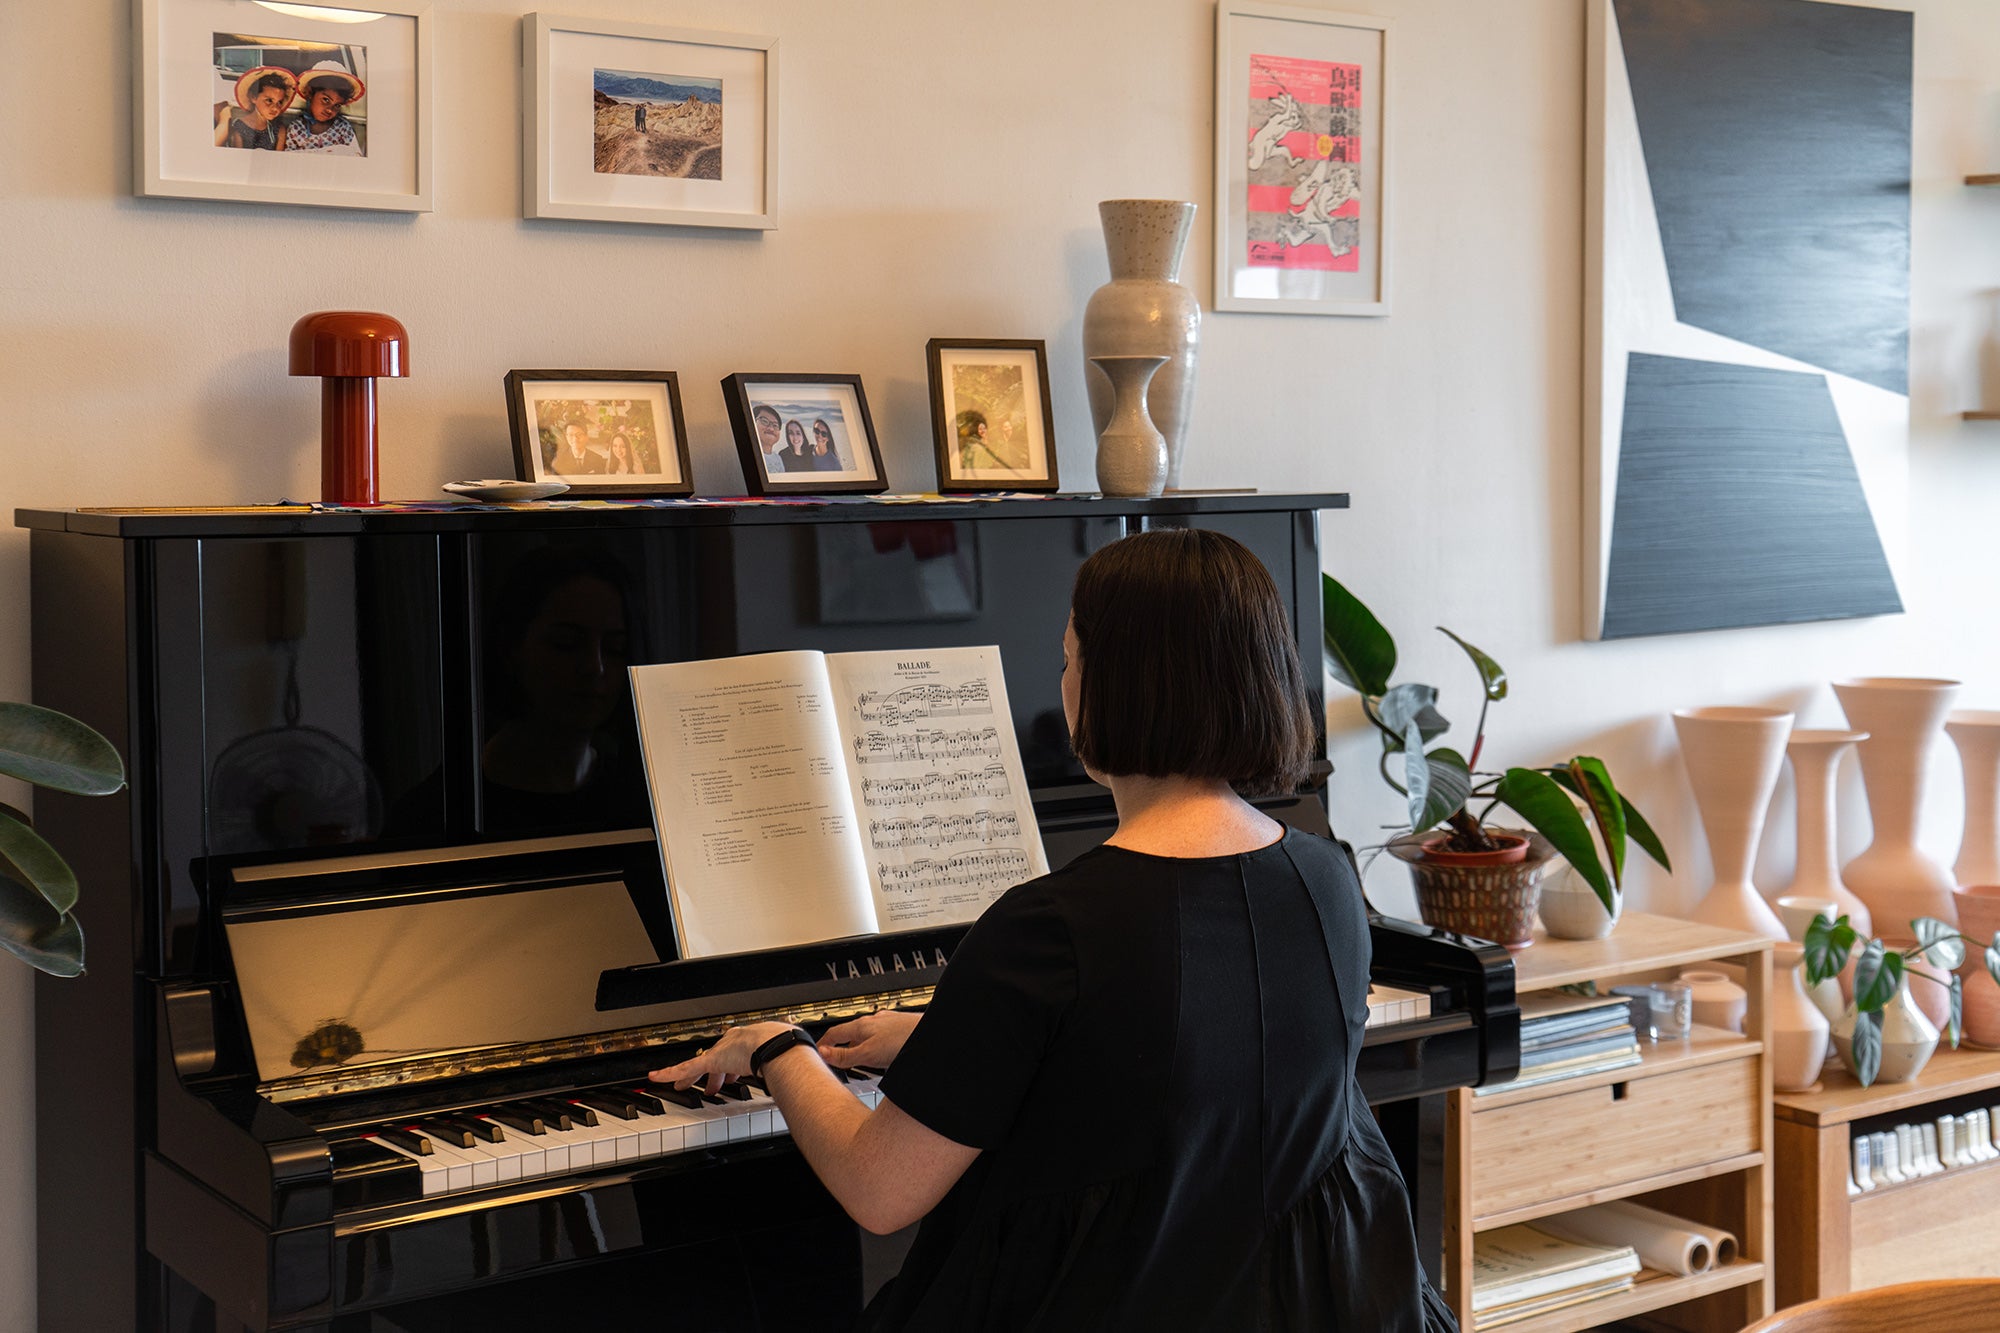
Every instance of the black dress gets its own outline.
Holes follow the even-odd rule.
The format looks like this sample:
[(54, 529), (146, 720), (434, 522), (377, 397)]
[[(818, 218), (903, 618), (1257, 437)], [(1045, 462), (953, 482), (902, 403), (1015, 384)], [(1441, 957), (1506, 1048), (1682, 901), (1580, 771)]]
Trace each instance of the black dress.
[(859, 1326), (872, 1330), (1449, 1330), (1452, 1320), (1421, 1274), (1404, 1183), (1353, 1079), (1366, 1014), (1370, 945), (1360, 889), (1344, 853), (1327, 840), (1290, 830), (1277, 843), (1243, 855), (1171, 859), (1105, 846), (1046, 877), (1015, 887), (981, 917), (954, 954), (928, 1009), (882, 1084), (883, 1095), (932, 1130), (983, 1152), (923, 1223), (901, 1273), (872, 1301)]

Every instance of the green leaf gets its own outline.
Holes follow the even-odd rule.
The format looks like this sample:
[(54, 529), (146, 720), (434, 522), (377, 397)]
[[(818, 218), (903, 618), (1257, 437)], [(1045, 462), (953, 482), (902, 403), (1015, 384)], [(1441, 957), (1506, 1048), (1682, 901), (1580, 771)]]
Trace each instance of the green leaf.
[(1422, 740), (1425, 744), (1450, 728), (1449, 724), (1434, 708), (1437, 697), (1436, 689), (1427, 685), (1411, 683), (1394, 687), (1381, 697), (1377, 705), (1383, 728), (1403, 737), (1413, 723), (1418, 727)]
[(1567, 771), (1575, 780), (1589, 810), (1597, 826), (1601, 841), (1611, 863), (1610, 877), (1614, 887), (1622, 885), (1627, 832), (1622, 803), (1602, 762), (1594, 757), (1576, 756), (1568, 762)]
[(1616, 913), (1615, 887), (1599, 860), (1590, 832), (1568, 794), (1549, 775), (1534, 769), (1509, 768), (1496, 788), (1497, 797), (1552, 844), (1591, 886), (1608, 912)]
[(1915, 952), (1945, 971), (1954, 971), (1965, 962), (1965, 952), (1963, 940), (1953, 926), (1931, 917), (1921, 917), (1912, 920), (1911, 925), (1919, 947)]
[(78, 898), (78, 883), (72, 870), (52, 847), (23, 822), (0, 813), (0, 874), (33, 888), (60, 914), (72, 910)]
[[(1809, 982), (1816, 985), (1839, 975), (1846, 965), (1852, 945), (1853, 932), (1845, 914), (1834, 920), (1821, 913), (1809, 924), (1804, 939), (1806, 969)], [(1847, 938), (1841, 938), (1844, 930)]]
[(1634, 805), (1620, 793), (1620, 802), (1623, 808), (1628, 835), (1663, 869), (1671, 872), (1672, 866), (1662, 841)]
[(1424, 755), (1424, 766), (1429, 797), (1412, 828), (1420, 832), (1442, 823), (1463, 807), (1470, 794), (1472, 780), (1464, 757), (1448, 747), (1440, 747)]
[(1429, 764), (1423, 750), (1420, 732), (1415, 723), (1411, 722), (1404, 731), (1403, 744), (1405, 780), (1404, 784), (1410, 821), (1413, 831), (1420, 832), (1431, 827), (1435, 821), (1426, 818), (1431, 786)]
[(83, 723), (58, 712), (30, 704), (0, 703), (0, 773), (43, 787), (83, 795), (106, 795), (120, 790), (125, 782), (123, 765), (115, 749), (100, 734)]
[(0, 947), (40, 970), (56, 976), (76, 976), (82, 972), (84, 947), (81, 926), (73, 916), (56, 912), (38, 894), (24, 886), (0, 878)]
[(1955, 973), (1950, 978), (1949, 989), (1950, 1009), (1948, 1033), (1952, 1049), (1958, 1049), (1961, 1035), (1963, 999), (1961, 978)]
[(1439, 630), (1461, 647), (1471, 659), (1479, 673), (1486, 698), (1490, 701), (1501, 701), (1507, 697), (1508, 683), (1504, 669), (1483, 651), (1467, 642), (1448, 629), (1438, 626)]
[(1900, 964), (1900, 955), (1889, 953), (1880, 939), (1871, 939), (1864, 946), (1856, 964), (1853, 993), (1853, 1001), (1858, 1010), (1865, 1012), (1878, 1012), (1896, 992), (1898, 978), (1891, 976), (1891, 963)]
[(1329, 574), (1322, 575), (1324, 635), (1327, 665), (1334, 677), (1363, 695), (1378, 696), (1385, 694), (1398, 657), (1393, 639), (1365, 605)]
[(1984, 952), (1984, 961), (1989, 974), (1996, 984), (2000, 986), (2000, 931), (1996, 931), (1994, 939)]
[(1863, 1011), (1857, 1014), (1851, 1041), (1851, 1060), (1857, 1081), (1865, 1088), (1871, 1085), (1879, 1071), (1881, 1056), (1880, 1013)]

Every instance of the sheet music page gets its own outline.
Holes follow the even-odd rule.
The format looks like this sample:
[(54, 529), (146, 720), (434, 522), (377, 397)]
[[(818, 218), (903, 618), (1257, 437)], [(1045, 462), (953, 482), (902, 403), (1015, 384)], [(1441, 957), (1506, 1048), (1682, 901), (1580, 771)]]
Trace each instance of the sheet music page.
[(997, 647), (979, 647), (829, 654), (826, 661), (836, 695), (852, 793), (882, 932), (971, 921), (1011, 886), (1047, 872), (1047, 863), (1027, 788)]
[(817, 652), (790, 652), (631, 667), (630, 672), (648, 782), (679, 943), (684, 957), (734, 953), (876, 932), (866, 859), (857, 829), (825, 658)]

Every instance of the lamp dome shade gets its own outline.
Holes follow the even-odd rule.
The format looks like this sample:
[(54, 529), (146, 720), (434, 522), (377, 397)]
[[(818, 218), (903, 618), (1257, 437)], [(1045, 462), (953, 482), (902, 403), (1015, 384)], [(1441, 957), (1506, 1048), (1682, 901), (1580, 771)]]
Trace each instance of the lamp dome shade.
[(408, 334), (398, 319), (379, 313), (355, 311), (326, 311), (305, 315), (294, 324), (289, 338), (289, 373), (294, 376), (373, 377), (404, 377), (408, 375)]

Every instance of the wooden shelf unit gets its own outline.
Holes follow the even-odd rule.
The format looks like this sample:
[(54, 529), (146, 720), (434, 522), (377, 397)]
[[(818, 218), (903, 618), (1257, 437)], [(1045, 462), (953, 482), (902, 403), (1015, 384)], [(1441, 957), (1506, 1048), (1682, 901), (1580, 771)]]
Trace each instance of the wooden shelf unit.
[(1893, 1282), (1952, 1277), (2000, 1277), (2000, 1247), (1992, 1238), (2000, 1222), (2000, 1161), (1962, 1168), (1849, 1197), (1847, 1193), (1854, 1126), (1866, 1121), (1864, 1132), (1898, 1122), (1919, 1124), (1942, 1113), (2000, 1105), (2000, 1052), (1940, 1047), (1915, 1081), (1862, 1087), (1841, 1066), (1830, 1064), (1816, 1092), (1779, 1094), (1774, 1100), (1776, 1182), (1791, 1223), (1777, 1236), (1777, 1295), (1781, 1306)]
[(1563, 1333), (1645, 1316), (1650, 1326), (1731, 1333), (1772, 1311), (1771, 1075), (1767, 1058), (1770, 941), (1698, 923), (1633, 913), (1605, 941), (1551, 941), (1538, 932), (1533, 945), (1516, 955), (1516, 990), (1521, 994), (1594, 980), (1602, 991), (1614, 984), (1671, 978), (1690, 965), (1721, 962), (1741, 970), (1749, 997), (1745, 1035), (1698, 1025), (1687, 1039), (1641, 1044), (1642, 1062), (1626, 1068), (1481, 1096), (1466, 1088), (1450, 1093), (1446, 1129), (1446, 1295), (1466, 1333), (1476, 1333), (1469, 1305), (1476, 1234), (1626, 1197), (1735, 1233), (1741, 1258), (1729, 1266), (1686, 1278), (1645, 1272), (1633, 1289), (1504, 1326), (1503, 1333)]

